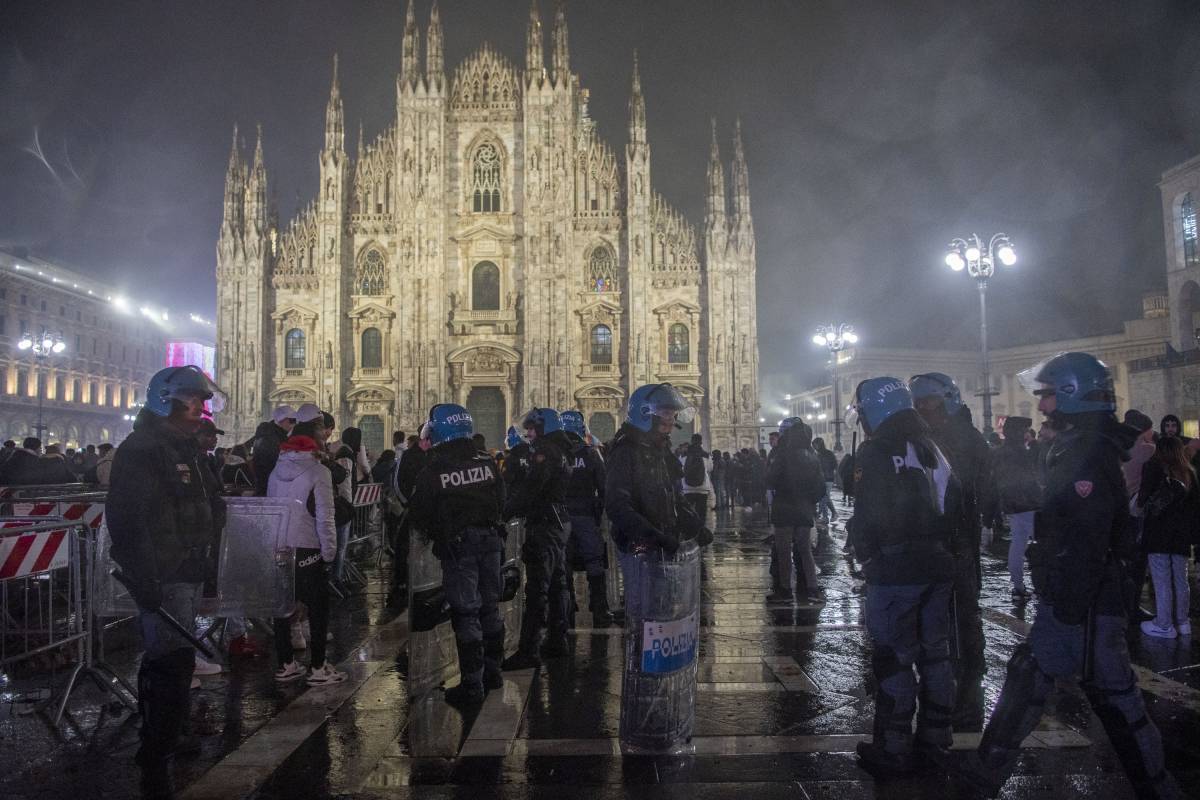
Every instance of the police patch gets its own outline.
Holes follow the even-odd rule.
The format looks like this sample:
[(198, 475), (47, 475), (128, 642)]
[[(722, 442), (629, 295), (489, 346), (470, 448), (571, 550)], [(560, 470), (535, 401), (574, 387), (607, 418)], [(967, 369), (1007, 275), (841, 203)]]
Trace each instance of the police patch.
[(1090, 481), (1076, 481), (1074, 484), (1074, 488), (1079, 496), (1084, 499), (1088, 498), (1092, 492), (1094, 484)]

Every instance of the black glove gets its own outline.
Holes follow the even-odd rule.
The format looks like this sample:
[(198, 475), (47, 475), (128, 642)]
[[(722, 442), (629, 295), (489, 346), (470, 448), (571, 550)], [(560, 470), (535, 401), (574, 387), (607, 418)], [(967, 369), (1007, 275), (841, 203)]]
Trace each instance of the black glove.
[(670, 533), (659, 531), (655, 531), (654, 536), (654, 543), (668, 554), (672, 555), (677, 552), (680, 543), (678, 537)]
[(714, 537), (712, 531), (706, 527), (702, 527), (699, 532), (696, 538), (699, 546), (702, 547), (706, 546), (712, 543)]
[(127, 585), (130, 593), (141, 610), (153, 611), (161, 607), (163, 599), (161, 583), (156, 579), (149, 579), (145, 580), (131, 580)]

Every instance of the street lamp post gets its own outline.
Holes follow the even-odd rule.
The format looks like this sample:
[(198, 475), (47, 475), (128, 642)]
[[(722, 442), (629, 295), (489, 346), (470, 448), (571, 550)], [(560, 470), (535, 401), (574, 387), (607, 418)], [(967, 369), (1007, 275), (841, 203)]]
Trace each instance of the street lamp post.
[(991, 398), (996, 394), (991, 387), (986, 315), (986, 292), (988, 281), (995, 273), (995, 259), (999, 260), (1004, 266), (1013, 266), (1017, 259), (1013, 245), (1007, 234), (997, 232), (984, 246), (978, 235), (972, 234), (968, 239), (956, 238), (950, 243), (945, 262), (955, 272), (967, 270), (968, 274), (976, 280), (980, 299), (980, 323), (982, 387), (978, 394), (982, 397), (984, 434), (992, 433), (992, 409)]
[(846, 346), (857, 343), (858, 337), (851, 325), (844, 323), (819, 326), (812, 340), (816, 345), (827, 347), (831, 357), (831, 373), (833, 388), (833, 398), (834, 452), (839, 453), (843, 451), (841, 435), (842, 413), (838, 372), (838, 355)]
[(43, 329), (41, 336), (35, 339), (28, 333), (24, 333), (18, 343), (18, 350), (30, 352), (34, 357), (36, 366), (34, 378), (37, 385), (38, 415), (35, 430), (38, 439), (42, 440), (45, 429), (43, 422), (43, 409), (45, 389), (42, 378), (44, 374), (44, 367), (46, 359), (53, 355), (61, 354), (65, 350), (66, 346), (60, 334)]

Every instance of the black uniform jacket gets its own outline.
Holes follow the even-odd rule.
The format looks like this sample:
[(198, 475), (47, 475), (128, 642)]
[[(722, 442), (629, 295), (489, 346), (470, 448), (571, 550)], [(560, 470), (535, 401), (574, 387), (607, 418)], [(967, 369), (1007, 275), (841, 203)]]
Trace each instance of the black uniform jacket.
[(499, 529), (505, 494), (505, 486), (496, 463), (489, 454), (478, 451), (470, 439), (448, 441), (433, 448), (423, 470), (418, 476), (409, 504), (410, 518), (413, 525), (434, 541), (434, 554), (444, 558), (447, 546), (467, 527)]
[(652, 433), (645, 433), (627, 423), (622, 425), (612, 443), (606, 465), (605, 510), (611, 522), (614, 542), (624, 553), (640, 547), (662, 547), (673, 552), (681, 539), (696, 534), (702, 526), (681, 492), (682, 466), (671, 452), (669, 438)]
[(572, 437), (574, 447), (568, 457), (572, 470), (570, 480), (567, 487), (567, 506), (571, 516), (593, 516), (598, 522), (602, 514), (606, 475), (605, 463), (598, 451), (577, 437)]

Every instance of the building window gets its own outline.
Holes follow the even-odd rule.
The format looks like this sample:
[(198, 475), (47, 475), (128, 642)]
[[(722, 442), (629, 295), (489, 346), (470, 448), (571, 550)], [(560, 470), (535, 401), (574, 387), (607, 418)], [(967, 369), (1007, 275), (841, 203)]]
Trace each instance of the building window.
[(66, 317), (66, 310), (65, 306), (60, 306), (60, 316)]
[(476, 265), (472, 272), (472, 309), (477, 310), (500, 310), (500, 277), (498, 268), (493, 262), (484, 261)]
[(477, 213), (494, 213), (501, 211), (500, 193), (501, 175), (499, 151), (492, 143), (483, 143), (476, 151), (473, 159), (472, 184), (473, 211)]
[(92, 355), (95, 356), (98, 352), (98, 339), (93, 339)]
[(612, 363), (612, 332), (608, 326), (602, 324), (592, 327), (590, 337), (590, 363), (597, 365), (607, 365)]
[(7, 379), (7, 367), (0, 367), (0, 393), (5, 394), (9, 394)]
[(44, 301), (40, 301), (40, 310), (44, 313), (47, 309), (47, 305), (46, 301), (42, 300)]
[(105, 400), (104, 404), (110, 407), (114, 405), (114, 388), (111, 384), (105, 387)]
[(0, 315), (0, 335), (6, 334), (6, 319), (4, 315)]
[(77, 334), (75, 337), (75, 345), (74, 352), (78, 353), (81, 352), (81, 336)]
[(72, 392), (71, 401), (78, 403), (83, 402), (84, 399), (82, 395), (82, 384), (81, 380), (77, 379), (73, 381), (72, 388)]
[(1200, 266), (1200, 251), (1198, 247), (1197, 216), (1191, 193), (1186, 193), (1183, 198), (1180, 211), (1184, 261), (1184, 267), (1190, 267)]
[(98, 383), (93, 381), (89, 385), (89, 401), (94, 404), (98, 405), (100, 400), (99, 389)]
[(65, 382), (64, 378), (60, 376), (56, 376), (55, 381), (55, 391), (54, 400), (61, 401), (65, 400)]
[(20, 369), (17, 372), (17, 387), (16, 394), (21, 397), (26, 397), (29, 393), (28, 371)]
[(20, 305), (25, 306), (27, 305), (27, 295), (21, 293), (20, 298)]
[(690, 363), (690, 339), (688, 327), (681, 323), (676, 323), (670, 326), (668, 333), (668, 363), (678, 363), (683, 364)]
[(387, 282), (384, 257), (377, 249), (371, 249), (363, 257), (359, 267), (357, 286), (360, 294), (372, 296), (381, 295), (385, 293)]
[(591, 291), (597, 292), (616, 291), (616, 278), (615, 259), (611, 250), (606, 246), (599, 246), (594, 248), (589, 259), (588, 272), (588, 284)]
[(364, 330), (361, 336), (361, 367), (371, 369), (377, 369), (382, 367), (382, 337), (378, 328), (371, 327)]
[(301, 369), (305, 368), (306, 355), (305, 350), (305, 334), (299, 329), (290, 329), (285, 336), (285, 369)]
[(120, 408), (128, 408), (128, 390), (125, 386), (120, 389)]

